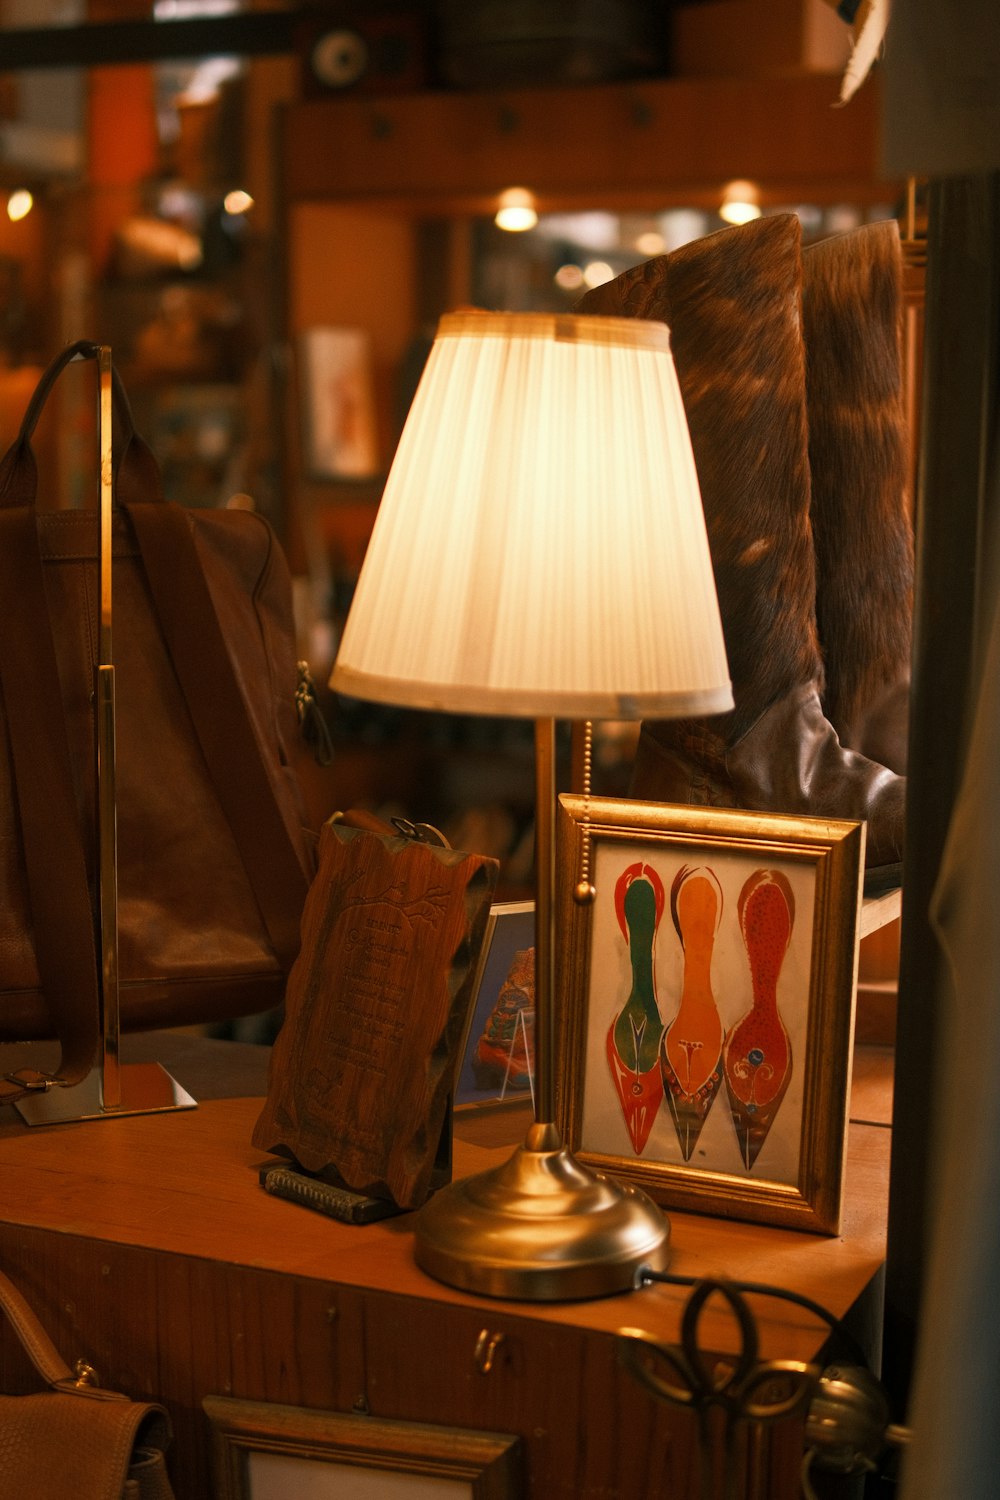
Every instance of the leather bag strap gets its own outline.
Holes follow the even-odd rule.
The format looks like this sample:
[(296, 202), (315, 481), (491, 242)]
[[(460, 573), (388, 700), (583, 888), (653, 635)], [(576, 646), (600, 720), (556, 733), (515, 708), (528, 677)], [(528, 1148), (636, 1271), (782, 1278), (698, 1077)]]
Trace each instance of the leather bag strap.
[(235, 840), (274, 951), (286, 974), (299, 950), (301, 915), (308, 883), (281, 812), (231, 660), (199, 556), (189, 516), (182, 507), (170, 504), (127, 506), (164, 637), (215, 789)]
[[(17, 602), (17, 608), (8, 607), (0, 637), (0, 679), (10, 746), (36, 956), (41, 985), (63, 1056), (54, 1076), (25, 1068), (0, 1079), (0, 1105), (54, 1084), (69, 1085), (82, 1081), (94, 1064), (100, 1039), (100, 998), (93, 908), (64, 722), (58, 668), (46, 598), (35, 514), (37, 467), (30, 442), (38, 419), (59, 374), (74, 360), (98, 358), (99, 345), (82, 339), (65, 347), (50, 363), (38, 382), (15, 440), (0, 463), (0, 599)], [(137, 485), (151, 500), (162, 499), (158, 470), (151, 452), (135, 433), (128, 401), (118, 374), (113, 370), (113, 393), (121, 442), (117, 464), (120, 483), (131, 494)]]
[[(57, 379), (68, 364), (78, 360), (97, 359), (100, 346), (93, 341), (79, 340), (66, 346), (50, 363), (40, 378), (22, 420), (18, 435), (0, 462), (0, 507), (26, 505), (34, 506), (37, 492), (37, 466), (31, 442), (38, 420)], [(130, 405), (117, 369), (112, 367), (115, 445), (114, 462), (117, 499), (163, 500), (158, 464), (150, 449), (135, 431)]]
[(27, 1300), (5, 1273), (0, 1272), (0, 1306), (41, 1378), (50, 1386), (58, 1388), (66, 1382), (73, 1383), (73, 1374), (38, 1319)]
[[(84, 847), (72, 777), (54, 642), (47, 608), (35, 515), (29, 507), (0, 508), (0, 599), (10, 601), (0, 633), (0, 682), (10, 747), (38, 970), (53, 1024), (62, 1045), (62, 1061), (54, 1080), (68, 1085), (80, 1081), (92, 1068), (99, 1041), (99, 999), (96, 945)], [(0, 1102), (8, 1102), (47, 1084), (45, 1076), (28, 1070), (0, 1082)]]

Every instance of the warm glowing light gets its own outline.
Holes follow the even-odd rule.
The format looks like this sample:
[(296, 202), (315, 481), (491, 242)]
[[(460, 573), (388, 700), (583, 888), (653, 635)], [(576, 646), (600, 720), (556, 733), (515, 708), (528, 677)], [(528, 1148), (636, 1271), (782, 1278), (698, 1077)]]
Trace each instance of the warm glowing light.
[(14, 222), (22, 220), (31, 212), (34, 202), (32, 194), (27, 189), (21, 189), (13, 192), (9, 195), (7, 202), (7, 213), (10, 220)]
[(700, 210), (689, 208), (675, 208), (665, 211), (659, 218), (659, 228), (664, 238), (667, 253), (709, 233), (711, 226), (707, 215)]
[(583, 277), (587, 287), (593, 289), (610, 281), (614, 278), (614, 270), (607, 262), (595, 260), (588, 263), (583, 269)]
[(226, 213), (232, 215), (240, 215), (249, 211), (254, 206), (254, 200), (249, 193), (241, 189), (234, 189), (226, 194), (223, 203), (224, 208)]
[(441, 1189), (417, 1218), (414, 1255), (428, 1274), (470, 1290), (535, 1300), (592, 1296), (637, 1285), (639, 1262), (662, 1264), (666, 1226), (644, 1228), (641, 1193), (621, 1208), (609, 1175), (596, 1178), (564, 1149), (554, 1116), (554, 1051), (539, 1041), (558, 1034), (556, 955), (555, 720), (684, 717), (728, 711), (732, 698), (704, 515), (667, 325), (640, 318), (471, 310), (442, 316), (398, 444), (339, 646), (330, 686), (340, 695), (427, 710), (535, 719), (535, 1121), (513, 1161)]
[(635, 247), (638, 253), (647, 257), (652, 257), (663, 253), (667, 250), (666, 240), (662, 234), (654, 230), (649, 230), (640, 234), (635, 241)]
[(571, 291), (576, 291), (585, 285), (583, 269), (579, 265), (572, 263), (567, 263), (558, 268), (554, 275), (554, 279), (557, 285), (564, 290)]
[(538, 218), (533, 195), (528, 190), (521, 188), (512, 188), (505, 191), (501, 196), (494, 223), (501, 229), (512, 232), (522, 232), (535, 228)]
[[(666, 326), (655, 321), (567, 314), (468, 311), (443, 315), (396, 453), (341, 641), (332, 685), (345, 695), (438, 710), (534, 717), (558, 706), (561, 717), (640, 718), (647, 709), (681, 715), (710, 699), (715, 713), (731, 701), (700, 493)], [(610, 609), (577, 608), (600, 595), (613, 603)]]
[(759, 205), (740, 201), (734, 201), (723, 204), (720, 208), (720, 217), (730, 224), (743, 224), (751, 221), (761, 216), (761, 210)]
[(761, 216), (758, 190), (754, 183), (743, 180), (738, 180), (729, 183), (725, 188), (718, 215), (727, 222), (733, 224), (743, 224)]

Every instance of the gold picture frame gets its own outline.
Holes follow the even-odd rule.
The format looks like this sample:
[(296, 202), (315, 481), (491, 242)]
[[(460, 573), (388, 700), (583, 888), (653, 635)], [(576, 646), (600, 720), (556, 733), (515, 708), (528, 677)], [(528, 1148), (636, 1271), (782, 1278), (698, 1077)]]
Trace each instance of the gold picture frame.
[(202, 1402), (211, 1429), (213, 1494), (217, 1500), (272, 1500), (279, 1495), (307, 1493), (311, 1500), (360, 1500), (389, 1495), (404, 1500), (410, 1490), (421, 1500), (462, 1500), (514, 1500), (522, 1491), (521, 1441), (516, 1436), (303, 1408), (213, 1395)]
[[(851, 1074), (865, 838), (864, 823), (566, 795), (560, 798), (557, 1115), (567, 1146), (586, 1166), (632, 1182), (667, 1207), (829, 1234), (839, 1233)], [(587, 906), (573, 901), (587, 844), (596, 898)]]

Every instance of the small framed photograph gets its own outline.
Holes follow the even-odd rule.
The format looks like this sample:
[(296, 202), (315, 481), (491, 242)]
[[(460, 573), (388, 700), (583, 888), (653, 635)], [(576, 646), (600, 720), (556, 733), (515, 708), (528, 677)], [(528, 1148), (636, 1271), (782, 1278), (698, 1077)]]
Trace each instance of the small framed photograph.
[(455, 1109), (533, 1102), (534, 1054), (534, 902), (494, 903), (489, 913), (459, 1065), (454, 1100)]
[[(636, 1184), (664, 1206), (832, 1234), (839, 1231), (851, 1072), (865, 830), (862, 823), (605, 799), (560, 798), (559, 1033), (556, 1107), (566, 1144), (585, 1164)], [(572, 902), (587, 838), (596, 900), (587, 907)]]
[(359, 328), (315, 327), (300, 335), (300, 388), (306, 472), (315, 480), (352, 481), (371, 479), (380, 471), (370, 334)]
[(300, 1500), (430, 1500), (512, 1500), (521, 1493), (522, 1467), (519, 1439), (511, 1436), (212, 1396), (202, 1402), (211, 1429), (213, 1493), (219, 1500), (284, 1500), (292, 1494)]

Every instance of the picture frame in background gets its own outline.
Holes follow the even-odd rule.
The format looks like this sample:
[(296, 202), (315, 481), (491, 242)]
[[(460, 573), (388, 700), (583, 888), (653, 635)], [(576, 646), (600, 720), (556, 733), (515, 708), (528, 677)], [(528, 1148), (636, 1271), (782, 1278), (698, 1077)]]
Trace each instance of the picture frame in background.
[(521, 1443), (516, 1436), (330, 1412), (212, 1395), (202, 1401), (211, 1432), (213, 1493), (217, 1500), (284, 1500), (291, 1494), (299, 1500), (467, 1500), (513, 1500), (522, 1493)]
[[(560, 998), (556, 1112), (567, 1146), (583, 1163), (635, 1184), (664, 1206), (836, 1235), (839, 1231), (850, 1090), (865, 837), (863, 823), (565, 795), (560, 800), (560, 935), (557, 968), (567, 986)], [(596, 900), (588, 907), (573, 903), (586, 838)]]
[(310, 479), (322, 481), (357, 481), (374, 478), (379, 472), (379, 452), (371, 338), (367, 331), (361, 328), (316, 326), (303, 332), (299, 338), (299, 383), (303, 429), (304, 467)]
[(493, 903), (489, 915), (475, 979), (456, 1079), (454, 1107), (458, 1110), (533, 1102), (534, 1026), (534, 947), (535, 913), (533, 901)]

